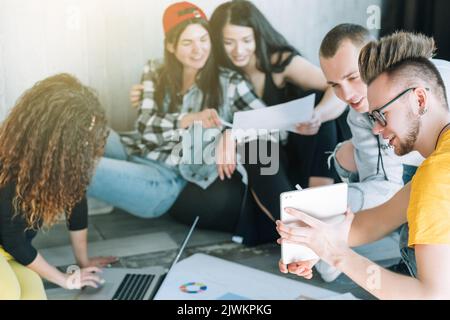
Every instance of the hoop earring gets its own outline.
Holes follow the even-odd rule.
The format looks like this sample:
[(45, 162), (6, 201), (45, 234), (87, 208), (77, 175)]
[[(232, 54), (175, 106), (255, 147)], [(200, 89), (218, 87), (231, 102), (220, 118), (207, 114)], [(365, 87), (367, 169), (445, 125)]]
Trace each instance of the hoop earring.
[(422, 117), (424, 115), (428, 112), (428, 108), (426, 107), (422, 109), (419, 113)]

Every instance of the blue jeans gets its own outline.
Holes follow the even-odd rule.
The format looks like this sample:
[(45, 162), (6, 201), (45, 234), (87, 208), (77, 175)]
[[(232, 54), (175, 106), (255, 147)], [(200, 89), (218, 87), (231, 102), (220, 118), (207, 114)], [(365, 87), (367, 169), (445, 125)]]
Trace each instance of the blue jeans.
[(405, 185), (409, 182), (411, 181), (415, 174), (418, 168), (419, 167), (408, 165), (403, 165), (404, 171), (403, 176), (403, 180)]
[(417, 276), (417, 267), (415, 254), (415, 250), (412, 248), (408, 247), (409, 228), (408, 224), (406, 224), (401, 228), (400, 237), (400, 243), (399, 241), (401, 255), (402, 259), (406, 265), (411, 275), (412, 276), (416, 278)]
[(129, 156), (121, 142), (119, 136), (116, 132), (111, 131), (105, 150), (104, 156), (99, 162), (88, 190), (88, 196), (99, 199), (139, 217), (146, 218), (153, 218), (161, 216), (170, 209), (185, 186), (187, 182), (181, 177), (176, 168), (170, 168), (161, 163), (137, 156)]

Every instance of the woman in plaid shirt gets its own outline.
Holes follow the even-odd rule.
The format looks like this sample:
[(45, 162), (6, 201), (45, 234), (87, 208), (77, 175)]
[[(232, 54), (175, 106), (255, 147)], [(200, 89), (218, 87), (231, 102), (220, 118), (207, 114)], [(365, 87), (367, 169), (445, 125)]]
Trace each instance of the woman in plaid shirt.
[[(160, 65), (155, 61), (149, 61), (144, 68), (140, 89), (143, 95), (139, 97), (139, 112), (135, 132), (121, 137), (112, 131), (104, 155), (98, 166), (89, 191), (89, 196), (100, 199), (140, 217), (149, 218), (157, 217), (167, 212), (175, 203), (175, 211), (183, 210), (187, 220), (193, 215), (201, 215), (200, 226), (233, 232), (238, 221), (244, 192), (244, 185), (238, 175), (227, 181), (218, 181), (217, 162), (223, 163), (224, 153), (227, 143), (222, 134), (223, 128), (221, 120), (231, 122), (234, 111), (264, 107), (246, 81), (237, 73), (223, 69), (219, 69), (211, 54), (211, 44), (207, 20), (201, 9), (187, 2), (180, 2), (172, 5), (166, 9), (163, 20), (166, 38), (164, 62)], [(217, 154), (206, 154), (210, 149), (215, 149)], [(200, 131), (200, 141), (195, 139)], [(195, 144), (190, 145), (194, 137)]]

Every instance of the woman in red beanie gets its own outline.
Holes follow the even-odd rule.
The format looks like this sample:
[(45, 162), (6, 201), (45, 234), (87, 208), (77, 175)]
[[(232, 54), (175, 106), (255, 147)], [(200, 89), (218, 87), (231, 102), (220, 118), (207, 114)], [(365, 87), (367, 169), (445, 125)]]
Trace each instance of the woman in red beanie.
[[(243, 209), (242, 203), (247, 193), (241, 176), (228, 174), (236, 169), (236, 165), (227, 165), (224, 152), (231, 140), (223, 132), (222, 119), (231, 123), (234, 111), (245, 110), (264, 106), (241, 75), (230, 70), (220, 69), (213, 59), (208, 22), (204, 13), (199, 7), (187, 2), (178, 2), (165, 9), (163, 21), (165, 35), (163, 64), (151, 59), (145, 66), (141, 81), (137, 88), (139, 115), (136, 123), (137, 133), (120, 139), (114, 132), (110, 137), (106, 149), (106, 155), (99, 164), (88, 194), (143, 218), (157, 217), (169, 211), (179, 221), (191, 224), (193, 217), (201, 215), (199, 226), (234, 233)], [(196, 131), (200, 125), (205, 137), (203, 141), (197, 141), (189, 148)], [(202, 153), (200, 163), (191, 161), (200, 148)], [(217, 164), (222, 168), (220, 179)], [(252, 206), (245, 206), (246, 210), (253, 210)], [(225, 173), (230, 179), (223, 180)], [(210, 154), (211, 148), (217, 151)]]

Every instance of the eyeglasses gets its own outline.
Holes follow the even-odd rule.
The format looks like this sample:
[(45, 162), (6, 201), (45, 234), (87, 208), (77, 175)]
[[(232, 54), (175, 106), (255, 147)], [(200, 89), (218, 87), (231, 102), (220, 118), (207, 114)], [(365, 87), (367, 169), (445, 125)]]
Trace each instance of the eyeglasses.
[[(381, 126), (385, 127), (387, 125), (387, 121), (384, 115), (383, 110), (384, 110), (389, 106), (398, 100), (402, 97), (409, 92), (417, 89), (417, 87), (412, 87), (414, 88), (409, 88), (400, 93), (400, 94), (380, 108), (370, 113), (368, 113), (369, 118), (373, 123), (378, 122)], [(429, 91), (429, 88), (425, 88), (425, 90)]]

